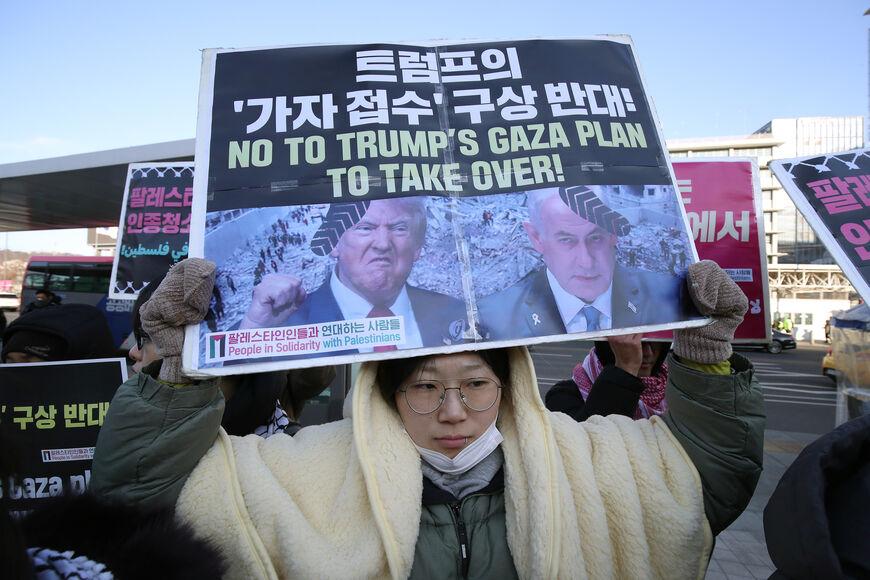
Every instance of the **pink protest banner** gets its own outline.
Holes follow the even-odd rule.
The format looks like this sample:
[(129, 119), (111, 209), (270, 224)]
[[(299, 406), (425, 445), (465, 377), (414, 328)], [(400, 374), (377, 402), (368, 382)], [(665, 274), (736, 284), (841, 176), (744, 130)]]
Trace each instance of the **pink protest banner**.
[(824, 244), (862, 299), (870, 301), (870, 218), (870, 149), (861, 149), (842, 152), (771, 161), (771, 169), (798, 209)]
[[(723, 158), (712, 160), (672, 160), (678, 189), (681, 195), (699, 258), (713, 260), (721, 266), (746, 294), (749, 300), (749, 310), (735, 334), (735, 343), (744, 342), (771, 341), (768, 280), (759, 173), (756, 160), (748, 158)], [(671, 338), (670, 330), (646, 335), (651, 338)]]

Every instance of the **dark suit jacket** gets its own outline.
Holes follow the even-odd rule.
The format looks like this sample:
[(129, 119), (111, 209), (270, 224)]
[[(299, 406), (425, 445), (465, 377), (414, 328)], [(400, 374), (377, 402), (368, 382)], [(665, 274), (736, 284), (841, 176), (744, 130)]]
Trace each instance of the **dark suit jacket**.
[[(514, 285), (478, 301), (482, 334), (492, 340), (533, 337), (564, 334), (566, 330), (547, 279), (546, 270), (542, 268), (529, 274)], [(612, 328), (629, 327), (683, 320), (695, 315), (684, 281), (677, 277), (645, 271), (628, 269), (617, 265), (614, 272), (612, 298)]]
[[(424, 346), (429, 347), (465, 343), (463, 336), (468, 327), (466, 310), (464, 302), (442, 294), (406, 285), (407, 290)], [(331, 291), (329, 278), (320, 287), (309, 295), (297, 311), (296, 310), (281, 326), (294, 326), (344, 320), (338, 304)], [(357, 353), (356, 349), (326, 352), (319, 355), (305, 355), (308, 356), (334, 356)]]

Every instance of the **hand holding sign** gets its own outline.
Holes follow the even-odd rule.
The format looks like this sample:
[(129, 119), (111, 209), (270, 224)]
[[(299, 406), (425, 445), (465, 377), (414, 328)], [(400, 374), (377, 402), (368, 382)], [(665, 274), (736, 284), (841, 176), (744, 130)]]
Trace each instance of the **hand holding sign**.
[(216, 267), (214, 263), (200, 258), (190, 258), (173, 265), (150, 299), (144, 303), (139, 310), (143, 328), (155, 345), (157, 353), (164, 356), (159, 378), (169, 383), (186, 383), (192, 381), (183, 373), (181, 357), (184, 339), (184, 325), (202, 322), (208, 309), (213, 290)]
[(614, 354), (616, 366), (633, 375), (638, 376), (643, 362), (643, 348), (641, 340), (643, 335), (642, 333), (633, 333), (624, 335), (611, 336), (607, 338), (609, 344)]
[(732, 352), (731, 344), (736, 330), (748, 309), (748, 301), (744, 293), (730, 277), (712, 260), (703, 260), (688, 267), (688, 286), (690, 295), (695, 305), (701, 314), (712, 317), (712, 323), (699, 328), (677, 329), (674, 333), (673, 351), (679, 357), (705, 364), (716, 364), (727, 360)]
[(308, 295), (302, 285), (302, 280), (296, 276), (273, 273), (265, 276), (260, 284), (254, 288), (252, 302), (245, 316), (240, 325), (239, 329), (265, 328), (279, 326), (299, 308)]

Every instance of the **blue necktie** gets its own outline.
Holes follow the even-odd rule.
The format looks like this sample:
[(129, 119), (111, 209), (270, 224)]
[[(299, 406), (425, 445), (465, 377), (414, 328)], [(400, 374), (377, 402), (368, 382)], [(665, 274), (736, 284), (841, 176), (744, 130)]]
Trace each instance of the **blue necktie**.
[(600, 325), (599, 321), (600, 313), (597, 309), (591, 306), (584, 306), (581, 310), (585, 316), (587, 324), (586, 329), (587, 331), (596, 330), (600, 330)]

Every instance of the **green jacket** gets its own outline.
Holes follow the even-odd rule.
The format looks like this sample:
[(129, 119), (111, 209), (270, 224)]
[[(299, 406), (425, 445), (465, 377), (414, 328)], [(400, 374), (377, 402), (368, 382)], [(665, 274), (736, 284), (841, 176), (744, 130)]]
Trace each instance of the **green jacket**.
[[(98, 439), (99, 452), (95, 454), (94, 469), (102, 475), (91, 486), (100, 493), (110, 493), (122, 487), (128, 490), (124, 493), (133, 501), (149, 499), (174, 504), (189, 473), (214, 440), (217, 426), (222, 424), (228, 433), (243, 435), (252, 432), (254, 427), (263, 424), (274, 411), (274, 401), (280, 397), (290, 419), (297, 419), (307, 400), (323, 391), (335, 377), (335, 368), (331, 366), (223, 377), (180, 388), (168, 387), (153, 379), (160, 373), (161, 361), (154, 361), (141, 373), (130, 378), (116, 393), (111, 414), (106, 417), (101, 433), (114, 433), (111, 438)], [(226, 407), (218, 383), (224, 386), (228, 384), (237, 393)], [(192, 442), (191, 447), (179, 454), (172, 444), (175, 440)], [(160, 430), (153, 430), (154, 425), (162, 426)]]
[(518, 576), (507, 544), (504, 488), (497, 485), (471, 494), (460, 501), (430, 504), (423, 507), (413, 566), (410, 577), (423, 579), (434, 578), (498, 578), (507, 580)]
[[(194, 386), (175, 388), (153, 379), (159, 371), (159, 361), (123, 385), (116, 394), (100, 434), (94, 459), (91, 484), (97, 493), (133, 501), (153, 500), (174, 503), (193, 468), (216, 438), (224, 403), (216, 381), (205, 381)], [(723, 529), (739, 515), (750, 500), (761, 471), (764, 419), (762, 394), (750, 362), (736, 354), (731, 358), (732, 375), (709, 375), (671, 358), (668, 397), (670, 409), (663, 419), (689, 455), (702, 479), (706, 516), (714, 533)], [(435, 503), (423, 506), (411, 575), (415, 577), (461, 577), (467, 564), (467, 577), (517, 576), (507, 543), (504, 489), (486, 489), (466, 498), (456, 506), (451, 503)], [(469, 555), (467, 563), (462, 556), (463, 542)]]
[(95, 493), (137, 503), (145, 501), (174, 504), (189, 474), (214, 441), (224, 412), (224, 399), (215, 379), (176, 389), (156, 380), (162, 361), (158, 360), (150, 364), (123, 384), (116, 392), (99, 434), (93, 460), (90, 487)]
[(669, 356), (669, 378), (665, 393), (669, 408), (663, 417), (666, 423), (692, 460), (701, 477), (704, 494), (705, 511), (713, 533), (717, 534), (733, 522), (747, 506), (754, 492), (762, 471), (765, 418), (763, 394), (750, 361), (735, 353), (729, 359), (732, 371), (730, 375), (717, 375), (705, 373)]
[[(713, 375), (702, 372), (671, 357), (669, 364), (671, 380), (668, 395), (671, 411), (663, 418), (692, 458), (701, 476), (707, 517), (715, 534), (723, 530), (742, 513), (752, 496), (762, 470), (764, 414), (760, 388), (750, 361), (735, 353), (729, 360), (734, 371), (731, 375)], [(470, 578), (513, 578), (517, 575), (510, 558), (502, 557), (510, 554), (505, 538), (504, 490), (500, 489), (474, 493), (460, 502), (424, 506), (411, 578), (465, 577)], [(468, 558), (469, 568), (463, 569), (461, 540), (466, 536), (467, 554), (487, 554), (486, 558)]]

